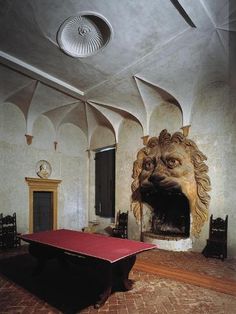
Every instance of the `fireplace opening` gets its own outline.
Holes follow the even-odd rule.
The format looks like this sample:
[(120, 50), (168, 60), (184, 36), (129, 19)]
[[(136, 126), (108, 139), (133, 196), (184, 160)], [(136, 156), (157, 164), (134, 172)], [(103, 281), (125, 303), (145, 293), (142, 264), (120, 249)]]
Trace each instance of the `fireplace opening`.
[(189, 237), (190, 233), (190, 211), (189, 202), (186, 196), (182, 192), (177, 190), (171, 191), (172, 192), (159, 189), (154, 189), (152, 190), (143, 188), (141, 191), (141, 197), (143, 202), (148, 204), (153, 208), (151, 220), (151, 229), (150, 231), (154, 234), (171, 237), (178, 237), (185, 238)]

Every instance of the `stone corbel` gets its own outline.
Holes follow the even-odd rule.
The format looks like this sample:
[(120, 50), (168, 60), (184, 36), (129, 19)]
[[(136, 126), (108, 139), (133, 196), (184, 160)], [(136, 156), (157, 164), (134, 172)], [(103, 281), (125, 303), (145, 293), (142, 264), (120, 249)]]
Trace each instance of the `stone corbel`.
[(147, 135), (140, 138), (143, 140), (143, 145), (145, 145), (146, 146), (148, 142), (149, 136), (150, 135)]
[(25, 134), (27, 144), (29, 145), (33, 144), (32, 143), (33, 136), (28, 134)]
[(191, 125), (187, 125), (182, 127), (181, 128), (183, 132), (184, 137), (187, 137), (189, 134), (189, 132)]
[(92, 150), (88, 149), (86, 150), (88, 154), (88, 158), (92, 157), (91, 156), (91, 151)]
[(58, 143), (57, 141), (54, 141), (54, 149), (56, 152)]

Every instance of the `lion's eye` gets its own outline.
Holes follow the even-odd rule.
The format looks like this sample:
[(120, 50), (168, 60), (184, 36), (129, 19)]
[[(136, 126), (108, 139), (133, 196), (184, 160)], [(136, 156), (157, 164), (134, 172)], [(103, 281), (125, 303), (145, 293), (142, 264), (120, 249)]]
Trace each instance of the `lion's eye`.
[(174, 158), (171, 158), (167, 160), (167, 166), (172, 169), (178, 166), (179, 164), (180, 166), (180, 164), (179, 160), (178, 160)]
[(154, 161), (150, 159), (149, 159), (145, 161), (144, 160), (144, 165), (143, 165), (145, 170), (149, 170), (148, 171), (153, 169), (154, 167)]

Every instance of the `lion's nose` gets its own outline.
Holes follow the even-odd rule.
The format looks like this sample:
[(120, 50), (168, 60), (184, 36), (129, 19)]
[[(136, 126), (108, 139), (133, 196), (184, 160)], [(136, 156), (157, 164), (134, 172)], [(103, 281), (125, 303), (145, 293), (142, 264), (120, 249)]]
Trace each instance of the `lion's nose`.
[(157, 161), (156, 166), (153, 172), (153, 175), (158, 177), (160, 178), (164, 178), (162, 177), (167, 176), (169, 175), (168, 170), (166, 167), (166, 166), (163, 161), (159, 158), (158, 163)]
[(165, 178), (165, 176), (157, 175), (158, 174), (154, 174), (149, 177), (149, 181), (154, 184), (157, 184)]

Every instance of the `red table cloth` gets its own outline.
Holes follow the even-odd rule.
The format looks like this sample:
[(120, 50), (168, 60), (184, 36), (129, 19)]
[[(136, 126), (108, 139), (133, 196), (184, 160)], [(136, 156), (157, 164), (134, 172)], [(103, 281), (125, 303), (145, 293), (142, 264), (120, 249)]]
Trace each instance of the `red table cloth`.
[(132, 240), (110, 237), (98, 234), (94, 234), (71, 230), (63, 229), (59, 229), (61, 230), (46, 231), (29, 234), (21, 235), (21, 238), (27, 242), (32, 243), (37, 243), (51, 246), (55, 248), (61, 249), (67, 252), (88, 256), (108, 261), (111, 263), (113, 263), (129, 256), (148, 250), (156, 248), (156, 245)]

